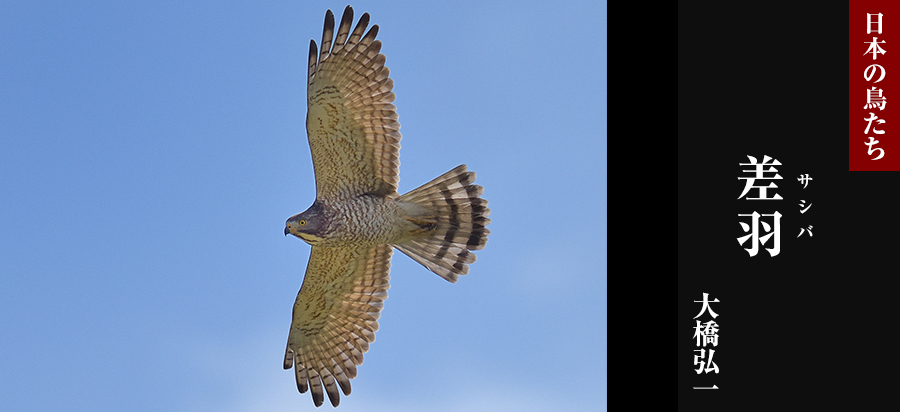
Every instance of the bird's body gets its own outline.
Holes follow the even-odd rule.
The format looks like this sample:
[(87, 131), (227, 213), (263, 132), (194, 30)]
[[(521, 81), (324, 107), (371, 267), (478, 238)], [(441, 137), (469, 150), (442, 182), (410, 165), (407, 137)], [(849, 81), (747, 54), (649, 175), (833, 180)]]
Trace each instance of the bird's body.
[(394, 199), (373, 195), (360, 195), (343, 199), (319, 199), (314, 207), (320, 209), (324, 217), (333, 223), (328, 237), (320, 238), (305, 237), (313, 235), (301, 234), (301, 238), (314, 246), (329, 247), (341, 247), (362, 245), (393, 244), (401, 242), (421, 228), (410, 220), (410, 216), (400, 203)]
[(385, 58), (380, 52), (381, 42), (376, 40), (378, 25), (365, 32), (370, 17), (365, 13), (351, 33), (352, 8), (346, 7), (335, 37), (333, 13), (327, 10), (320, 53), (311, 41), (309, 59), (307, 132), (316, 176), (316, 199), (311, 207), (287, 220), (285, 231), (312, 245), (307, 271), (293, 309), (293, 317), (284, 360), (284, 369), (294, 368), (298, 391), (311, 391), (315, 406), (321, 406), (326, 392), (333, 406), (339, 405), (339, 392), (350, 395), (350, 379), (354, 378), (374, 335), (389, 285), (390, 261), (394, 247), (451, 283), (468, 273), (468, 265), (476, 260), (472, 251), (484, 248), (489, 233), (487, 201), (480, 198), (484, 188), (472, 183), (476, 176), (462, 165), (403, 195), (397, 193), (400, 133), (389, 70), (384, 66)]

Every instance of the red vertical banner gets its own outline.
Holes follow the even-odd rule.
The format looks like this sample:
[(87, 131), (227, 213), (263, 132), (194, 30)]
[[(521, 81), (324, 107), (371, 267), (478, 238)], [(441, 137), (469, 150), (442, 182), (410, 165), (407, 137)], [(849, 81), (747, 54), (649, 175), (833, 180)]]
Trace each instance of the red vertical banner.
[[(849, 8), (849, 171), (900, 171), (900, 56), (900, 5), (892, 1), (851, 1)], [(888, 104), (888, 99), (895, 103)]]

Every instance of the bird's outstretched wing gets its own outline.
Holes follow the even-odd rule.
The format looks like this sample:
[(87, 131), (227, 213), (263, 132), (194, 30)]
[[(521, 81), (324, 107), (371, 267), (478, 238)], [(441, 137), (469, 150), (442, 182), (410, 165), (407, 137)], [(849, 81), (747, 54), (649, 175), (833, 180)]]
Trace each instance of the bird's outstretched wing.
[(394, 102), (393, 82), (389, 77), (389, 69), (384, 66), (385, 56), (380, 54), (381, 42), (375, 39), (379, 28), (376, 24), (364, 34), (369, 21), (368, 12), (362, 15), (356, 27), (350, 32), (354, 11), (348, 5), (344, 12), (334, 40), (334, 15), (329, 9), (326, 14), (321, 51), (317, 53), (316, 43), (311, 39), (309, 59), (307, 132), (315, 170), (317, 198), (355, 196), (364, 193), (395, 197), (398, 181), (400, 126)]
[(298, 389), (302, 394), (311, 389), (314, 404), (319, 407), (323, 402), (323, 386), (333, 406), (340, 404), (338, 385), (345, 396), (351, 393), (349, 380), (355, 378), (357, 373), (356, 366), (363, 362), (363, 355), (374, 340), (382, 307), (389, 288), (389, 272), (392, 249), (388, 244), (351, 248), (313, 246), (305, 277), (294, 306), (293, 317), (284, 362), (284, 369), (294, 367)]

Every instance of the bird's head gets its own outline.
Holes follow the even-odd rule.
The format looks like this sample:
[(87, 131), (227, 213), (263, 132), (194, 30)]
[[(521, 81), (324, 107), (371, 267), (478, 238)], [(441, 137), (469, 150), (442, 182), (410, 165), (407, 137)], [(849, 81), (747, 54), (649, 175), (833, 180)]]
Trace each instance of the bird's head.
[(328, 218), (323, 212), (323, 208), (316, 203), (303, 212), (293, 216), (286, 220), (285, 236), (289, 234), (293, 235), (312, 245), (322, 241), (325, 237), (325, 232), (328, 227)]

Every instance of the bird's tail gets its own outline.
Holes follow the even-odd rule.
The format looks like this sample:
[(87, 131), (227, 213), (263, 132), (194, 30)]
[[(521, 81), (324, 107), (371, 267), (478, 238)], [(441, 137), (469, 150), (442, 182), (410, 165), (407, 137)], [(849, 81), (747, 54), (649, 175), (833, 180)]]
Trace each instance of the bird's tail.
[(397, 200), (408, 213), (410, 221), (417, 224), (421, 229), (413, 236), (393, 246), (414, 260), (448, 281), (456, 283), (459, 275), (468, 274), (468, 264), (475, 262), (476, 256), (470, 251), (483, 249), (490, 231), (484, 226), (490, 224), (488, 201), (479, 197), (483, 192), (483, 187), (472, 184), (476, 176), (474, 172), (468, 172), (465, 163), (425, 184), (401, 196)]

